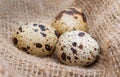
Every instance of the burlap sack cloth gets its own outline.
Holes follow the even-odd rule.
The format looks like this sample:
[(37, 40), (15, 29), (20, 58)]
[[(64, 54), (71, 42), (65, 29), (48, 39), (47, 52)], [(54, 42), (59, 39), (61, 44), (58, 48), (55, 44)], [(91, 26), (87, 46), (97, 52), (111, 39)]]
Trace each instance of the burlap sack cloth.
[(13, 70), (12, 66), (11, 68), (8, 62), (2, 58), (0, 58), (0, 77), (23, 77), (19, 75), (18, 74), (15, 70), (14, 68)]
[[(23, 75), (23, 77), (120, 77), (120, 0), (0, 0), (0, 57), (4, 58), (6, 60), (17, 70), (19, 74)], [(81, 67), (73, 66), (68, 66), (61, 64), (55, 59), (51, 57), (49, 58), (40, 58), (29, 55), (19, 50), (15, 47), (14, 46), (10, 39), (11, 35), (15, 28), (28, 22), (35, 21), (39, 21), (44, 22), (50, 24), (55, 15), (62, 10), (71, 6), (75, 6), (79, 8), (80, 7), (82, 8), (87, 18), (87, 20), (89, 27), (89, 32), (99, 43), (101, 47), (101, 51), (102, 51), (100, 58), (96, 63), (91, 66), (85, 68)]]

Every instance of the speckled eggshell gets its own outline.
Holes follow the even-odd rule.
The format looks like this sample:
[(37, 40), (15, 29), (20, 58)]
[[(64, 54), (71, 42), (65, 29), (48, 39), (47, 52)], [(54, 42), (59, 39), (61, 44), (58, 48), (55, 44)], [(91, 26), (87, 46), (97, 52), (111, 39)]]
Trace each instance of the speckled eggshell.
[(56, 49), (55, 54), (60, 61), (61, 62), (67, 65), (72, 65), (85, 66), (89, 65), (95, 61), (99, 55), (100, 51), (99, 45), (98, 44), (90, 35), (85, 32), (77, 30), (74, 31), (66, 32), (61, 35), (56, 45)]
[(59, 30), (57, 31), (61, 34), (67, 31), (76, 30), (86, 31), (87, 33), (87, 22), (85, 14), (84, 14), (80, 8), (79, 9), (74, 7), (73, 7), (66, 9), (60, 12), (55, 18), (52, 23), (52, 26), (57, 30)]
[(32, 22), (30, 23), (29, 23), (25, 25), (18, 28), (14, 33), (12, 37), (13, 42), (15, 46), (27, 53), (30, 54), (38, 56), (47, 56), (52, 54), (54, 50), (56, 42), (57, 42), (58, 38), (59, 35), (55, 29), (51, 27), (44, 23)]

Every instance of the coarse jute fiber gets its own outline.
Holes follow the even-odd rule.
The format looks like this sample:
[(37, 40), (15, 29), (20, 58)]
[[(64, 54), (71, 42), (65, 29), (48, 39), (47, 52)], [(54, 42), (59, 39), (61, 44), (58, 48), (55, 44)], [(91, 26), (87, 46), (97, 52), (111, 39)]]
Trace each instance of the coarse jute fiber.
[[(10, 69), (9, 66), (12, 66), (13, 69), (17, 70), (19, 74), (20, 74), (24, 77), (120, 77), (120, 0), (0, 0), (0, 57), (6, 60), (10, 65), (6, 68)], [(11, 37), (12, 33), (16, 28), (29, 22), (39, 21), (44, 22), (50, 24), (57, 13), (66, 8), (72, 6), (76, 6), (74, 7), (82, 8), (87, 18), (88, 25), (89, 27), (89, 32), (99, 43), (101, 47), (101, 52), (102, 52), (98, 61), (94, 64), (88, 67), (68, 66), (62, 64), (52, 57), (42, 58), (29, 55), (16, 48), (13, 44), (11, 40)]]
[(0, 77), (23, 77), (19, 75), (18, 74), (15, 70), (15, 69), (12, 68), (7, 61), (2, 58), (0, 58)]

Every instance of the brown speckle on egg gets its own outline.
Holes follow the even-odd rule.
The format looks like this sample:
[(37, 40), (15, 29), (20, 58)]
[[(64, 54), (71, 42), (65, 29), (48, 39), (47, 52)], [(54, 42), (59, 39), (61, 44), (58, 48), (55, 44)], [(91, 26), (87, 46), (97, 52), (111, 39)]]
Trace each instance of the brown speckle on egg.
[(89, 60), (90, 60), (89, 56), (88, 59)]
[(42, 46), (42, 44), (38, 43), (33, 44), (38, 48), (41, 48)]
[(73, 54), (77, 54), (77, 50), (76, 50), (73, 48), (70, 49), (72, 50)]
[(29, 45), (28, 47), (27, 45), (27, 49), (30, 49)]
[(83, 21), (86, 22), (87, 22), (87, 21), (86, 17), (84, 13), (81, 13), (82, 17), (83, 17)]
[(79, 47), (82, 51), (83, 48), (83, 45), (80, 44)]
[(22, 27), (19, 27), (19, 31), (22, 32)]
[(75, 26), (74, 28), (73, 26), (73, 30), (76, 30)]
[(39, 33), (44, 37), (46, 37), (46, 34), (41, 32)]
[(73, 62), (76, 63), (76, 61)]
[(73, 15), (74, 13), (74, 11), (65, 11), (65, 13), (69, 15)]
[(71, 58), (70, 55), (69, 57), (68, 55), (67, 58), (70, 62)]
[(19, 34), (19, 32), (16, 32), (16, 34)]
[(28, 25), (28, 23), (24, 24), (27, 25)]
[(12, 39), (15, 46), (16, 44), (17, 46), (18, 42), (17, 38), (13, 38), (14, 39)]
[(95, 51), (98, 49), (94, 48)]
[(90, 62), (86, 62), (86, 65), (90, 64)]
[(73, 17), (76, 19), (78, 19), (78, 17), (76, 16)]
[(86, 33), (80, 32), (78, 35), (78, 36), (83, 37), (85, 34)]
[(29, 50), (25, 47), (22, 47), (23, 52), (24, 51), (28, 51)]
[(78, 43), (74, 42), (71, 44), (75, 47), (78, 45), (76, 44)]
[(44, 25), (41, 25), (40, 23), (39, 28), (43, 31), (45, 31), (46, 30)]
[(100, 58), (99, 54), (98, 56), (97, 54), (96, 59)]
[(44, 51), (46, 50), (42, 49), (43, 52), (46, 52)]
[[(57, 20), (61, 20), (59, 19), (63, 16), (61, 15), (66, 11), (64, 10), (58, 14), (55, 18)], [(56, 23), (56, 22), (55, 21), (55, 23)]]
[(71, 10), (69, 11), (64, 12), (70, 15), (79, 14), (80, 14), (80, 12), (74, 8), (67, 8)]
[(63, 49), (67, 46), (63, 46), (62, 45), (61, 50), (65, 50)]
[(33, 24), (33, 26), (37, 26), (37, 24)]
[(53, 22), (56, 23), (56, 20)]
[(45, 45), (45, 49), (49, 51), (53, 48), (49, 45), (47, 44), (46, 44)]
[(34, 32), (38, 32), (38, 29), (34, 29)]
[(62, 60), (66, 61), (66, 55), (67, 54), (63, 53), (61, 55)]
[(74, 56), (74, 59), (78, 60), (78, 57)]

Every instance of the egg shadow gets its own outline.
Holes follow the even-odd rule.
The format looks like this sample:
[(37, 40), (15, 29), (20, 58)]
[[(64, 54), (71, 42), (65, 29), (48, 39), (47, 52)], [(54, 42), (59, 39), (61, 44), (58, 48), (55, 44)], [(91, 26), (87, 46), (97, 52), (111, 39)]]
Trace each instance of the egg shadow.
[(95, 66), (95, 64), (96, 66), (99, 61), (100, 57), (98, 56), (95, 61), (91, 64), (83, 67), (87, 68), (91, 68)]

